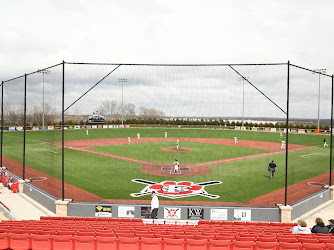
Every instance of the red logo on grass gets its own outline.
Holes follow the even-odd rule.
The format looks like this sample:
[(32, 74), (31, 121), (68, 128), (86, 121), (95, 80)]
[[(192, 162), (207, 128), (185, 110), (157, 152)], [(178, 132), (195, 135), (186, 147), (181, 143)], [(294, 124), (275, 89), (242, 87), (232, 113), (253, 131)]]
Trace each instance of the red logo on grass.
[(182, 198), (199, 195), (202, 196), (213, 199), (216, 199), (220, 197), (219, 195), (208, 194), (204, 189), (205, 186), (220, 184), (223, 182), (217, 181), (211, 181), (200, 183), (193, 184), (195, 183), (188, 181), (174, 182), (176, 181), (166, 181), (159, 183), (152, 182), (147, 180), (137, 179), (131, 180), (137, 183), (146, 184), (147, 186), (139, 193), (135, 193), (129, 194), (133, 197), (137, 197), (150, 194), (154, 191), (160, 196), (172, 199)]

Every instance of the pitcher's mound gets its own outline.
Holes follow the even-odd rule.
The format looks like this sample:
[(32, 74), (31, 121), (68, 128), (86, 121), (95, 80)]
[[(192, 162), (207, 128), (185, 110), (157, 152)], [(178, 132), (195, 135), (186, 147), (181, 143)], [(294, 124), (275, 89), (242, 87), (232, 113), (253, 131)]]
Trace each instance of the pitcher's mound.
[(207, 166), (193, 166), (190, 164), (180, 164), (180, 168), (179, 172), (174, 172), (173, 173), (171, 164), (161, 164), (157, 165), (147, 165), (141, 168), (140, 171), (147, 174), (161, 176), (177, 177), (192, 176), (198, 176), (208, 174), (212, 171), (211, 168), (205, 167)]
[(175, 146), (175, 148), (173, 147), (171, 148), (163, 148), (160, 150), (166, 151), (179, 152), (192, 151), (192, 149), (190, 148), (180, 148), (177, 150)]

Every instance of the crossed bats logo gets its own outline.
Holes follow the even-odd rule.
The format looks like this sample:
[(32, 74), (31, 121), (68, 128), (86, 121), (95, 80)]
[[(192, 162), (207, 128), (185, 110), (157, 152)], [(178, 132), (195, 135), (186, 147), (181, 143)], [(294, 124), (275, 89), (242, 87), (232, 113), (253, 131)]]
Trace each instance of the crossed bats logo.
[(154, 190), (158, 196), (164, 197), (172, 199), (182, 198), (200, 195), (208, 198), (215, 199), (219, 198), (219, 195), (210, 194), (206, 191), (204, 189), (205, 186), (221, 184), (223, 183), (220, 181), (210, 181), (199, 183), (194, 184), (193, 182), (187, 181), (176, 182), (174, 181), (164, 181), (159, 183), (141, 179), (133, 179), (132, 182), (148, 185), (138, 193), (131, 193), (130, 195), (133, 197), (138, 197), (146, 195), (150, 195)]

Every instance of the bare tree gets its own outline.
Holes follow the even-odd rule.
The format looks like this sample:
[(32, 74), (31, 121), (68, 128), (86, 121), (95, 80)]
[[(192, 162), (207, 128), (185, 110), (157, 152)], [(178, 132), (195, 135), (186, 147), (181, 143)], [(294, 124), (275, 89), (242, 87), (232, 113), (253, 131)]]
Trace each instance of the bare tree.
[(135, 106), (134, 104), (130, 103), (123, 105), (124, 119), (132, 119), (136, 117)]
[(121, 108), (117, 103), (116, 101), (104, 101), (98, 109), (101, 114), (105, 116), (105, 118), (112, 120), (119, 117)]
[(150, 108), (140, 107), (139, 110), (139, 116), (143, 118), (150, 118), (148, 117), (155, 118), (161, 118), (165, 116), (164, 112), (161, 111), (154, 108)]

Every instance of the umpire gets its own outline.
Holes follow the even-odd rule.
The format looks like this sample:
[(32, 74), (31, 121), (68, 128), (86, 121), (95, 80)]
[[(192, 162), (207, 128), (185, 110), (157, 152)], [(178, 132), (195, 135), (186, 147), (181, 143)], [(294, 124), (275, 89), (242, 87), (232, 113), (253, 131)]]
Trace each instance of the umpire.
[(270, 161), (268, 168), (268, 171), (270, 171), (270, 179), (274, 178), (274, 174), (276, 166), (276, 163), (274, 163), (273, 159), (271, 163)]

